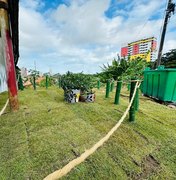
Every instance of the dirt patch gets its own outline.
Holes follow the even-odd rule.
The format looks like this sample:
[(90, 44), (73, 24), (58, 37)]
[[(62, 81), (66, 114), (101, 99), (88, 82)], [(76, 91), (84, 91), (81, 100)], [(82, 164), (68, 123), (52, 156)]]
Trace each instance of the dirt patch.
[(133, 179), (138, 180), (146, 179), (152, 174), (157, 171), (160, 166), (160, 163), (151, 155), (146, 156), (143, 160), (141, 165), (142, 171), (142, 173), (138, 174), (134, 177), (133, 178)]
[(71, 146), (73, 147), (71, 150), (71, 152), (76, 156), (74, 157), (79, 157), (81, 155), (78, 149), (77, 150), (77, 145), (75, 143), (71, 142)]
[(71, 149), (71, 152), (76, 156), (74, 157), (79, 157), (81, 155), (79, 151), (76, 149)]

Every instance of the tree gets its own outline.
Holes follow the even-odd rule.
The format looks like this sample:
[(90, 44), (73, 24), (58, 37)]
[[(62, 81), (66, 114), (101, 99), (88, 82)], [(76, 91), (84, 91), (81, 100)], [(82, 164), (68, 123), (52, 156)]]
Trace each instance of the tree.
[(76, 89), (81, 90), (81, 93), (90, 92), (91, 92), (91, 91), (94, 86), (93, 80), (92, 76), (87, 74), (83, 74), (83, 72), (79, 73), (73, 73), (68, 71), (66, 74), (62, 75), (61, 80), (61, 87), (62, 87), (64, 91), (73, 90), (71, 89)]
[(149, 63), (146, 61), (147, 60), (140, 57), (137, 57), (133, 59), (128, 61), (128, 67), (124, 73), (122, 74), (122, 78), (125, 79), (132, 79), (130, 78), (134, 77), (138, 79), (141, 79), (143, 76), (143, 72), (146, 67), (149, 66)]
[[(108, 79), (112, 79), (117, 80), (117, 79), (120, 75), (121, 77), (124, 72), (125, 72), (129, 65), (128, 66), (128, 61), (127, 61), (124, 59), (119, 59), (121, 58), (115, 59), (115, 57), (112, 61), (112, 65), (106, 64), (108, 65), (104, 65), (104, 63), (102, 68), (103, 72), (101, 73), (100, 74), (102, 78), (101, 79), (104, 79), (106, 81)], [(104, 80), (100, 80), (102, 81)]]
[(36, 80), (39, 76), (40, 72), (39, 71), (30, 69), (29, 72), (30, 74), (29, 79), (34, 88), (35, 91), (36, 88)]
[(168, 52), (164, 54), (163, 55), (161, 59), (161, 64), (165, 66), (167, 68), (176, 68), (176, 49), (173, 49)]
[(137, 57), (133, 59), (131, 61), (129, 57), (128, 60), (122, 59), (113, 59), (112, 63), (111, 65), (107, 64), (106, 67), (104, 64), (102, 68), (103, 72), (99, 73), (100, 79), (102, 82), (106, 82), (107, 79), (112, 79), (117, 80), (119, 77), (125, 79), (129, 79), (132, 77), (141, 78), (141, 77), (143, 73), (143, 69), (144, 71), (145, 67), (149, 66), (149, 63), (146, 62), (146, 60), (140, 57)]

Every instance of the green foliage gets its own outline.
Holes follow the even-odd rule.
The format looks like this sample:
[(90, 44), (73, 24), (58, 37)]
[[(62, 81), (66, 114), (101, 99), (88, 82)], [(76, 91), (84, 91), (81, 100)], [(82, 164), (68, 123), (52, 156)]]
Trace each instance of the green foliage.
[(122, 79), (128, 79), (126, 80), (133, 78), (141, 79), (143, 76), (143, 72), (144, 70), (149, 64), (145, 59), (138, 57), (132, 60), (128, 61), (128, 67), (124, 72), (122, 75)]
[[(55, 84), (55, 79), (53, 77), (49, 76), (48, 77), (48, 86), (51, 86)], [(46, 76), (44, 79), (40, 81), (39, 86), (42, 87), (46, 87)]]
[(36, 70), (30, 69), (28, 72), (30, 73), (30, 77), (31, 76), (39, 77), (39, 74), (40, 72)]
[(23, 81), (22, 77), (20, 76), (22, 75), (19, 75), (18, 86), (19, 91), (20, 90), (24, 90)]
[[(44, 79), (40, 81), (39, 86), (42, 87), (46, 87), (46, 79)], [(49, 83), (48, 82), (48, 84), (49, 84)]]
[(30, 73), (30, 77), (29, 77), (31, 84), (35, 85), (34, 84), (34, 76), (36, 81), (39, 76), (39, 74), (40, 72), (36, 70), (30, 69), (28, 72)]
[(92, 89), (94, 85), (92, 77), (89, 75), (83, 74), (82, 72), (80, 73), (73, 73), (68, 71), (66, 74), (62, 75), (61, 80), (61, 86), (64, 90), (65, 91), (72, 89), (80, 89), (82, 93), (83, 92), (90, 92)]
[(107, 66), (103, 65), (102, 70), (104, 71), (100, 73), (99, 74), (99, 75), (101, 82), (105, 83), (107, 79), (112, 79), (116, 80), (120, 78), (127, 79), (131, 78), (132, 77), (140, 78), (142, 76), (143, 72), (143, 71), (148, 64), (145, 59), (138, 57), (130, 61), (130, 57), (128, 60), (117, 58), (119, 59), (113, 59), (112, 64), (112, 65), (107, 64)]
[(176, 49), (173, 49), (163, 55), (161, 61), (161, 65), (163, 65), (167, 68), (176, 68)]
[(102, 68), (103, 72), (101, 74), (101, 81), (106, 82), (107, 79), (112, 79), (117, 80), (118, 77), (121, 76), (128, 67), (128, 62), (124, 59), (113, 59), (112, 64), (112, 65), (107, 64), (107, 66), (104, 65), (104, 63)]

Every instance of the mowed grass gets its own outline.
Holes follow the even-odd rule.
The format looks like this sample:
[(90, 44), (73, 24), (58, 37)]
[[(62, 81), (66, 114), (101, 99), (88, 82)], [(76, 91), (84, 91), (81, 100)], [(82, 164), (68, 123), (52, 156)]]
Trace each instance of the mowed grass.
[[(63, 91), (56, 87), (50, 87), (49, 89), (39, 88), (35, 91), (31, 89), (26, 89), (25, 91), (19, 92), (20, 110), (11, 114), (8, 107), (6, 113), (0, 117), (0, 180), (21, 180), (25, 179), (40, 180), (54, 171), (62, 167), (88, 149), (104, 136), (118, 121), (127, 107), (129, 100), (127, 96), (129, 94), (124, 87), (120, 101), (120, 105), (113, 105), (115, 92), (110, 94), (110, 98), (105, 99), (105, 88), (96, 91), (96, 103), (83, 103), (69, 104), (63, 101)], [(136, 114), (136, 123), (129, 123), (128, 116), (120, 127), (107, 142), (83, 163), (78, 166), (62, 179), (118, 179), (176, 179), (176, 110), (157, 103), (145, 97), (140, 96), (140, 106), (139, 110)], [(7, 94), (0, 94), (0, 110), (6, 102)]]

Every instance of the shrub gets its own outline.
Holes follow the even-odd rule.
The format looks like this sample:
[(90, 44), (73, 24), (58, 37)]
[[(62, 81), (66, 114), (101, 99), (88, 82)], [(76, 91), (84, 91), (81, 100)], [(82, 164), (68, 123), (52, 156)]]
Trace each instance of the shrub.
[(91, 76), (81, 73), (83, 72), (79, 73), (73, 73), (68, 71), (66, 74), (62, 75), (61, 80), (61, 86), (65, 92), (66, 91), (73, 89), (77, 89), (81, 90), (82, 93), (89, 92), (92, 90), (93, 86), (93, 81), (91, 77)]

